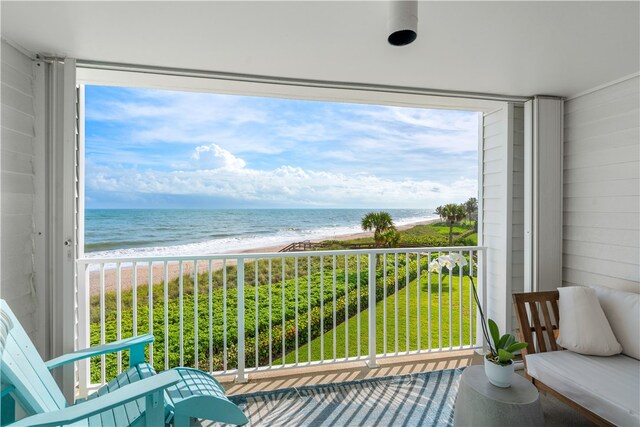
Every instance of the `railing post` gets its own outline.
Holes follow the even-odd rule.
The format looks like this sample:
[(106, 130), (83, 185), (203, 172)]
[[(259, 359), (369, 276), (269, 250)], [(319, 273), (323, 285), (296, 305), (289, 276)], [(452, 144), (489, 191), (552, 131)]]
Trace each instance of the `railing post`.
[[(78, 284), (78, 349), (84, 349), (90, 347), (90, 304), (88, 272), (88, 264), (77, 264)], [(88, 388), (90, 381), (90, 363), (88, 358), (78, 362), (78, 397), (86, 397), (88, 393)]]
[[(487, 260), (486, 249), (482, 248), (477, 250), (478, 258), (477, 267), (479, 271), (477, 275), (479, 298), (482, 305), (482, 310), (488, 317), (487, 302), (486, 280), (487, 268)], [(487, 344), (483, 333), (482, 332), (482, 326), (480, 323), (482, 320), (479, 314), (479, 310), (476, 308), (476, 346), (481, 345), (480, 347), (482, 354), (486, 354), (487, 350)]]
[[(482, 279), (481, 286), (482, 298), (483, 310), (487, 317), (489, 312), (488, 308), (487, 281), (487, 253), (486, 249), (482, 249), (482, 260), (481, 264), (482, 272)], [(487, 352), (487, 342), (482, 334), (482, 342), (483, 354)]]
[(370, 252), (368, 256), (368, 314), (369, 312), (368, 321), (368, 347), (369, 347), (367, 364), (369, 368), (375, 368), (379, 366), (376, 360), (377, 349), (376, 348), (376, 254)]
[(245, 325), (244, 290), (244, 259), (240, 258), (237, 261), (237, 310), (238, 332), (237, 334), (238, 338), (238, 353), (237, 357), (238, 361), (238, 369), (235, 381), (237, 383), (244, 383), (248, 382), (248, 378), (245, 372)]

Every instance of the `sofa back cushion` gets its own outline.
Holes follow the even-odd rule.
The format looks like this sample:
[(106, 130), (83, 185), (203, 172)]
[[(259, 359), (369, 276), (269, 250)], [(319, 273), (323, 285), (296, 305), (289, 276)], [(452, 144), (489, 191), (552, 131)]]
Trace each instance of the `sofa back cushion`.
[(559, 335), (556, 343), (566, 349), (580, 354), (598, 356), (609, 356), (621, 353), (622, 347), (617, 340), (599, 303), (594, 289), (580, 286), (558, 288), (559, 296), (558, 306), (559, 310)]
[(623, 348), (622, 353), (633, 358), (640, 360), (640, 294), (626, 292), (604, 287), (594, 287), (597, 297), (604, 313), (616, 338)]

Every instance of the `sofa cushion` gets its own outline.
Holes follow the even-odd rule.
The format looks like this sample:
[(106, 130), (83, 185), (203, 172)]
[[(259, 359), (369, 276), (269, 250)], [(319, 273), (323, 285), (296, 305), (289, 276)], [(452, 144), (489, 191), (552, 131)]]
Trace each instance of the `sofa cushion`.
[(621, 291), (604, 287), (597, 287), (593, 286), (600, 304), (615, 336), (622, 347), (622, 353), (629, 356), (640, 360), (640, 294)]
[(622, 347), (617, 340), (599, 303), (594, 289), (580, 286), (558, 288), (559, 298), (558, 304), (559, 310), (559, 335), (556, 342), (564, 348), (581, 354), (599, 356), (607, 356), (618, 354), (622, 351)]
[(587, 356), (569, 351), (554, 351), (541, 353), (525, 355), (528, 374), (556, 391), (614, 424), (623, 426), (640, 425), (640, 361), (623, 355), (618, 355), (605, 357), (597, 356)]

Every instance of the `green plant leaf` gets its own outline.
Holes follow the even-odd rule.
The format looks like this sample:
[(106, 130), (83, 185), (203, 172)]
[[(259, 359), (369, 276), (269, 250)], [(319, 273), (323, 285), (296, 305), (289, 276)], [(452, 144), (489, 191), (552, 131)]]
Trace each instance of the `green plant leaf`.
[(507, 345), (507, 341), (509, 340), (510, 335), (508, 334), (504, 334), (500, 339), (496, 346), (498, 349), (503, 348), (501, 349), (505, 349)]
[(507, 362), (512, 359), (513, 359), (514, 355), (511, 353), (502, 349), (498, 349), (498, 353), (499, 361), (502, 363)]
[(512, 345), (512, 344), (516, 342), (516, 338), (512, 335), (510, 333), (508, 340), (507, 338), (507, 342), (505, 343), (503, 348), (505, 348), (505, 349)]
[(497, 324), (492, 319), (488, 319), (488, 325), (492, 340), (493, 340), (495, 346), (497, 347), (497, 345), (500, 339), (499, 330)]
[(512, 353), (523, 349), (527, 347), (528, 343), (522, 343), (518, 342), (510, 345), (506, 350), (508, 352)]

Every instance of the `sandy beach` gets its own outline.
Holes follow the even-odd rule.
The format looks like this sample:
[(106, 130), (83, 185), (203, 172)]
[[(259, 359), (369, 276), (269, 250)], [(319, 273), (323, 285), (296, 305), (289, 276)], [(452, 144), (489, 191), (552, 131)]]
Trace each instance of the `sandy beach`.
[[(120, 268), (120, 284), (121, 290), (127, 290), (132, 288), (134, 283), (134, 273), (133, 268), (129, 266), (125, 266)], [(118, 277), (117, 272), (115, 268), (104, 268), (104, 283), (105, 291), (115, 291), (117, 287)], [(356, 233), (328, 237), (323, 239), (311, 240), (316, 243), (326, 240), (337, 240), (341, 241), (373, 236), (373, 232), (360, 232)], [(100, 293), (101, 271), (91, 271), (89, 279), (90, 292), (92, 296)], [(277, 246), (254, 248), (239, 252), (235, 251), (229, 253), (276, 253), (293, 241), (285, 244)], [(152, 283), (158, 283), (164, 281), (164, 265), (161, 263), (154, 263), (152, 269)], [(138, 286), (148, 284), (148, 265), (141, 264), (137, 266), (137, 282)], [(171, 280), (179, 276), (179, 262), (169, 262), (167, 265), (167, 272), (168, 280)], [(423, 225), (437, 222), (437, 220), (427, 220), (403, 225), (397, 227), (398, 230), (405, 230), (413, 227), (417, 225)], [(193, 271), (193, 262), (184, 261), (183, 266), (183, 274), (191, 274)], [(198, 273), (208, 272), (209, 266), (208, 261), (198, 262)], [(222, 268), (222, 260), (213, 260), (211, 266), (214, 271)], [(231, 265), (234, 263), (230, 262), (227, 264)]]

